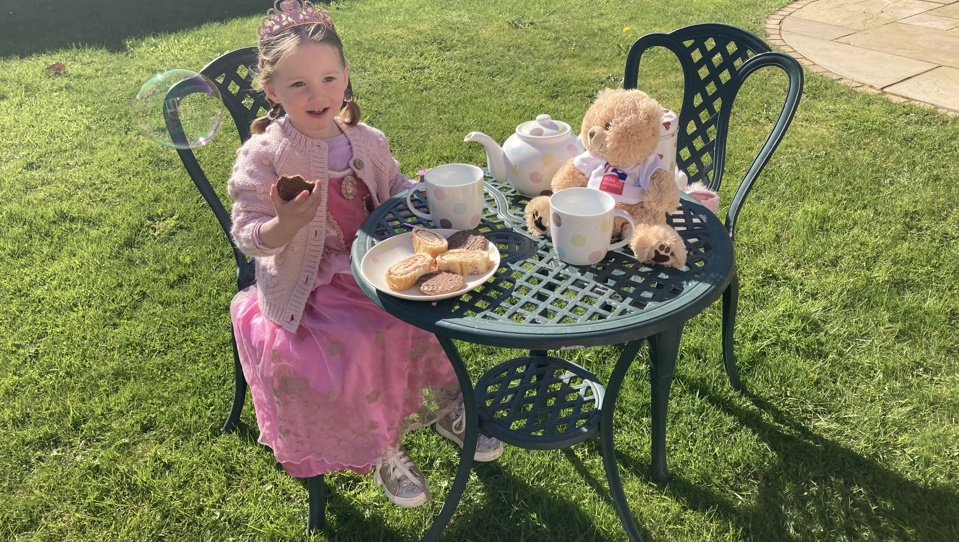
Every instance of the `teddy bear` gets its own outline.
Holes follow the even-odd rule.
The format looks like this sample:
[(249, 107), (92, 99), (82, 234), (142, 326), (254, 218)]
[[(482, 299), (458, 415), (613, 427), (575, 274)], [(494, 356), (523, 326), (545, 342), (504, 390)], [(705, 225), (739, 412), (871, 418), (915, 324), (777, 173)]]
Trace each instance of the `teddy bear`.
[[(617, 201), (616, 206), (626, 211), (634, 220), (636, 227), (630, 234), (629, 246), (638, 262), (681, 268), (685, 265), (687, 252), (683, 239), (666, 221), (666, 215), (676, 209), (681, 198), (674, 172), (669, 172), (655, 151), (659, 141), (663, 107), (645, 92), (634, 89), (602, 89), (583, 117), (580, 139), (587, 151), (566, 161), (551, 180), (552, 193), (571, 187), (590, 187), (607, 192)], [(528, 230), (536, 237), (549, 233), (549, 195), (541, 195), (529, 200), (524, 213)], [(626, 221), (618, 218), (613, 228), (613, 237), (621, 237)]]

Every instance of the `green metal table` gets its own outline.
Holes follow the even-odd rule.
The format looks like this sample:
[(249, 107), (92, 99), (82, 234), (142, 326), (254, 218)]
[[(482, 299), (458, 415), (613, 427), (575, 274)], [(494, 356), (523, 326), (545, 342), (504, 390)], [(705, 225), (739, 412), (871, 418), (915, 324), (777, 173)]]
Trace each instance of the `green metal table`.
[[(630, 540), (642, 540), (630, 511), (615, 458), (613, 432), (615, 402), (627, 371), (645, 339), (649, 341), (651, 392), (651, 478), (662, 485), (668, 479), (665, 444), (668, 399), (684, 323), (718, 299), (734, 274), (732, 241), (720, 220), (697, 202), (686, 197), (667, 221), (681, 233), (688, 250), (687, 264), (682, 270), (641, 264), (627, 251), (610, 252), (604, 260), (592, 266), (572, 266), (558, 260), (548, 237), (536, 238), (528, 234), (522, 212), (528, 200), (506, 184), (487, 179), (485, 213), (478, 228), (499, 249), (501, 257), (499, 268), (485, 284), (458, 297), (434, 302), (405, 300), (378, 291), (358, 272), (363, 256), (379, 241), (411, 230), (409, 225), (422, 223), (408, 208), (404, 193), (380, 205), (361, 226), (351, 250), (353, 273), (364, 292), (388, 313), (435, 334), (450, 359), (465, 397), (472, 391), (477, 401), (465, 401), (465, 416), (480, 423), (468, 423), (459, 468), (444, 507), (423, 540), (435, 540), (448, 523), (464, 491), (472, 463), (472, 453), (480, 431), (515, 446), (531, 449), (559, 449), (599, 435), (604, 467), (616, 509)], [(625, 344), (605, 386), (587, 369), (546, 352), (574, 347), (592, 347)], [(475, 386), (453, 340), (528, 351), (528, 355), (497, 364), (480, 377)], [(426, 211), (426, 200), (414, 197), (413, 205)]]

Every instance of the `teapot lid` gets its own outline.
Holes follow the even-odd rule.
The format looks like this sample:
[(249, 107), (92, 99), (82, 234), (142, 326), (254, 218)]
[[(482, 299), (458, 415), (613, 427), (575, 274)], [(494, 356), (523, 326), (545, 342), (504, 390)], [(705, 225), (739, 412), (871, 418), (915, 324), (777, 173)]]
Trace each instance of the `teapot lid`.
[(539, 114), (535, 120), (525, 122), (519, 125), (516, 129), (517, 134), (524, 137), (541, 137), (545, 138), (565, 135), (571, 133), (571, 127), (566, 123), (552, 119), (549, 114)]

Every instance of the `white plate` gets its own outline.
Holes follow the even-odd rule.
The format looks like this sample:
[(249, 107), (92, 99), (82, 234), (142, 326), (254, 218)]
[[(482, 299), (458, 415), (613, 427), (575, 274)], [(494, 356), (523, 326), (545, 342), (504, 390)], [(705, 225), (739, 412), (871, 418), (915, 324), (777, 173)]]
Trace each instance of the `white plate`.
[[(390, 289), (386, 281), (386, 273), (389, 267), (401, 260), (414, 254), (412, 243), (412, 233), (408, 232), (391, 237), (375, 245), (366, 253), (361, 262), (360, 272), (363, 276), (373, 287), (382, 292), (402, 299), (422, 301), (436, 301), (459, 296), (478, 287), (483, 284), (494, 274), (500, 263), (500, 254), (494, 243), (489, 243), (489, 254), (493, 263), (487, 273), (464, 276), (466, 284), (464, 288), (453, 292), (437, 295), (425, 295), (416, 287), (401, 291), (395, 291)], [(433, 230), (447, 238), (460, 230), (450, 229), (436, 229)]]

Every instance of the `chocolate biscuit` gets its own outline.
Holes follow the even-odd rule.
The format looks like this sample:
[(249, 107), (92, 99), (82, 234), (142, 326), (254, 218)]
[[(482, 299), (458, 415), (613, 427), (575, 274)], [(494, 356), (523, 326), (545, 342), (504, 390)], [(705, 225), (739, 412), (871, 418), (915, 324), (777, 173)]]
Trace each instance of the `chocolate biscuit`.
[(416, 283), (420, 291), (426, 295), (440, 295), (460, 290), (466, 287), (465, 279), (460, 275), (454, 273), (442, 271), (428, 273), (422, 276), (418, 279)]
[(457, 249), (472, 250), (479, 250), (484, 251), (488, 249), (488, 241), (478, 229), (471, 229), (469, 230), (461, 230), (452, 234), (447, 240), (449, 250)]
[(307, 181), (300, 175), (282, 175), (277, 181), (277, 188), (279, 196), (286, 201), (292, 200), (304, 190), (311, 192), (315, 186), (315, 182)]

